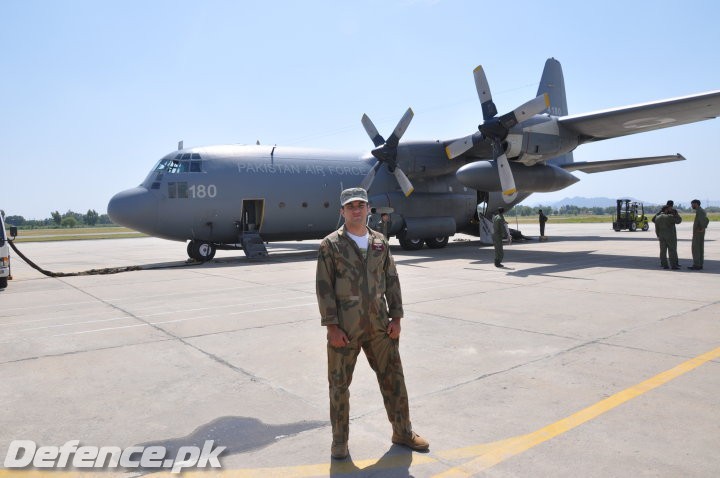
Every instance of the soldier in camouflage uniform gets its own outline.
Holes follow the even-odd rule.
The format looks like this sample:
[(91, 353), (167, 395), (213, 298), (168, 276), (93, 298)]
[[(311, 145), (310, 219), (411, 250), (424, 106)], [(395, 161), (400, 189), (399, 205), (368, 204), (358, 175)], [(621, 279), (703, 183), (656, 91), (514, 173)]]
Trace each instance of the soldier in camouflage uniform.
[(421, 451), (429, 449), (429, 443), (413, 432), (409, 415), (408, 399), (399, 352), (399, 338), (403, 313), (400, 283), (387, 239), (381, 234), (368, 228), (366, 224), (368, 212), (366, 191), (361, 188), (345, 189), (341, 195), (341, 214), (345, 220), (344, 226), (324, 238), (320, 246), (317, 265), (316, 289), (322, 325), (327, 327), (328, 376), (330, 401), (330, 416), (333, 438), (331, 453), (334, 458), (346, 458), (348, 453), (349, 419), (349, 388), (357, 358), (361, 348), (376, 374), (389, 420), (393, 429), (392, 442)]

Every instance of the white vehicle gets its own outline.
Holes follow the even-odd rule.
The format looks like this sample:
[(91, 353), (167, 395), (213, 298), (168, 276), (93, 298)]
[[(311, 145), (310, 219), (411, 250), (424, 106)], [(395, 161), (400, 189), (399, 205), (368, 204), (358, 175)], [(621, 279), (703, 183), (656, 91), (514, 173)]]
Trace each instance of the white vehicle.
[[(0, 289), (3, 289), (7, 287), (8, 279), (11, 278), (10, 259), (10, 248), (4, 222), (4, 218), (0, 214)], [(17, 230), (13, 225), (10, 229), (10, 239), (14, 239), (17, 233)]]

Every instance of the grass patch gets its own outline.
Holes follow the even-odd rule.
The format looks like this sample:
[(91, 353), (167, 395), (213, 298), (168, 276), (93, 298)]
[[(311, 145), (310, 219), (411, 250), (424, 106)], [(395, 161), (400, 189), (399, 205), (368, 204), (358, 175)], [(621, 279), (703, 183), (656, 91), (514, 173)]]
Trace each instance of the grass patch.
[(116, 226), (112, 227), (63, 228), (37, 229), (24, 229), (18, 230), (18, 235), (15, 242), (19, 243), (26, 242), (43, 242), (73, 240), (86, 240), (109, 239), (147, 237), (147, 235), (124, 227)]

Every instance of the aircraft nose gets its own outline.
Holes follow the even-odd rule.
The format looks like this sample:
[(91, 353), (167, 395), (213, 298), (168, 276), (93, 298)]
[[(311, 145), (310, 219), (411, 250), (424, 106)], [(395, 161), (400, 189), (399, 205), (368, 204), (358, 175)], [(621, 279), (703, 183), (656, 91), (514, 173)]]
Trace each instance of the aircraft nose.
[(137, 187), (120, 192), (112, 197), (108, 204), (107, 212), (111, 220), (115, 223), (144, 233), (151, 234), (157, 228), (158, 214), (158, 200), (150, 191), (142, 187)]

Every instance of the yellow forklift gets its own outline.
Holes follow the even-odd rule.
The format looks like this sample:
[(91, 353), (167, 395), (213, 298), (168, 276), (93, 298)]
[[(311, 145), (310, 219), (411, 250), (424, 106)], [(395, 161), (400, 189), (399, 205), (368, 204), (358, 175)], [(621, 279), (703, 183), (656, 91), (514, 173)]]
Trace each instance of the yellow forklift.
[(613, 229), (617, 232), (626, 229), (633, 232), (639, 229), (645, 231), (649, 231), (649, 222), (647, 217), (644, 213), (644, 208), (643, 204), (629, 199), (617, 199), (616, 213), (613, 219)]

